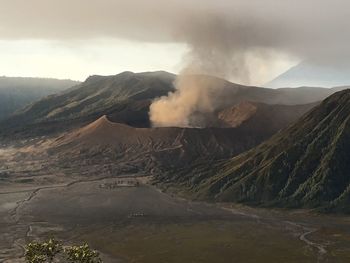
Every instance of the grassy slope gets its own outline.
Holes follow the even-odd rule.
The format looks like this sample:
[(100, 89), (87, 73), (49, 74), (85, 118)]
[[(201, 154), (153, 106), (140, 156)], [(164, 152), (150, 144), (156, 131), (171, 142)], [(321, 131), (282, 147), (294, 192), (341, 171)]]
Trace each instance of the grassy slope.
[(8, 117), (16, 111), (29, 104), (43, 97), (62, 91), (75, 85), (79, 84), (79, 82), (68, 80), (45, 79), (37, 78), (27, 78), (5, 77), (0, 77), (0, 120)]
[(230, 201), (251, 203), (263, 205), (272, 205), (294, 207), (322, 207), (350, 212), (349, 202), (350, 185), (350, 90), (345, 90), (330, 97), (287, 129), (275, 135), (268, 141), (253, 149), (230, 160), (211, 164), (198, 164), (179, 172), (172, 180), (190, 190), (197, 198), (213, 199), (219, 201)]
[(60, 130), (92, 121), (105, 114), (111, 115), (113, 120), (117, 121), (121, 118), (125, 118), (127, 114), (131, 123), (134, 119), (142, 123), (148, 121), (148, 107), (151, 100), (155, 97), (165, 95), (173, 89), (172, 83), (175, 77), (171, 74), (162, 72), (144, 73), (136, 74), (129, 72), (125, 72), (114, 76), (103, 77), (101, 76), (91, 76), (83, 83), (60, 94), (49, 96), (30, 105), (2, 124), (5, 134), (16, 132), (21, 133), (28, 133), (33, 135), (44, 134), (56, 130)]

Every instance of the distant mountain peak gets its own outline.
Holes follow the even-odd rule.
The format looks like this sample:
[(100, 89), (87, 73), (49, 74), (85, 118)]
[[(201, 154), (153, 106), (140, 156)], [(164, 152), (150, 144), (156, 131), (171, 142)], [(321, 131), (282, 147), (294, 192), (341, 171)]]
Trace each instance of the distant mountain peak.
[(350, 85), (350, 64), (343, 64), (339, 65), (332, 63), (328, 65), (318, 63), (309, 61), (304, 61), (286, 71), (271, 81), (263, 86), (270, 88), (295, 87), (307, 86), (316, 87), (325, 87), (327, 88), (339, 86), (345, 86)]

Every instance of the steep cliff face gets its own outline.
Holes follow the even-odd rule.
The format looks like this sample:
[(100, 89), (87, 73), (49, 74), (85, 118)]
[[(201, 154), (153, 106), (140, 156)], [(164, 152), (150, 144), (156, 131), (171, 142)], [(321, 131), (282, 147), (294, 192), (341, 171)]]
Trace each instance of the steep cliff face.
[(255, 148), (232, 159), (226, 161), (216, 162), (209, 167), (205, 163), (193, 168), (187, 178), (184, 171), (180, 181), (194, 182), (189, 187), (190, 191), (199, 198), (211, 199), (219, 201), (229, 201), (250, 203), (264, 205), (272, 205), (290, 207), (314, 207), (340, 210), (344, 212), (350, 212), (349, 200), (350, 196), (350, 89), (332, 95), (290, 127), (276, 134), (272, 138)]
[(219, 112), (218, 115), (222, 127), (244, 127), (255, 130), (256, 132), (265, 133), (271, 132), (274, 133), (281, 129), (285, 128), (299, 118), (318, 104), (319, 103), (315, 103), (300, 105), (272, 105), (256, 102), (248, 102), (244, 101), (236, 105), (225, 109)]

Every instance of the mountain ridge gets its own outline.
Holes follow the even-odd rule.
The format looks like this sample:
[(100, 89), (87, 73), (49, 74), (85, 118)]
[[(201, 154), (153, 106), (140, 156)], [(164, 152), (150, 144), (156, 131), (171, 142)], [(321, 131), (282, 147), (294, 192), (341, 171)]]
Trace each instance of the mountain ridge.
[(349, 64), (341, 65), (334, 64), (329, 62), (329, 61), (321, 63), (314, 61), (304, 61), (291, 68), (274, 79), (264, 85), (265, 86), (271, 88), (290, 87), (311, 86), (318, 86), (330, 88), (333, 87), (349, 85), (350, 83), (350, 76)]
[(69, 80), (64, 80), (49, 78), (40, 78), (18, 77), (0, 77), (0, 120), (6, 119), (19, 110), (23, 107), (39, 99), (55, 93), (61, 92), (67, 89), (80, 83), (80, 82)]
[[(327, 211), (339, 211), (349, 213), (350, 185), (350, 89), (335, 93), (313, 109), (294, 124), (276, 134), (260, 145), (244, 153), (229, 160), (208, 164), (200, 164), (195, 167), (193, 166), (173, 177), (173, 186), (186, 188), (195, 198), (225, 202), (239, 202), (257, 205), (270, 206), (308, 208), (315, 208)], [(161, 183), (161, 179), (155, 181)]]
[[(91, 76), (84, 82), (69, 89), (62, 93), (50, 96), (33, 103), (25, 108), (19, 111), (13, 116), (5, 121), (1, 122), (2, 129), (1, 133), (3, 138), (9, 134), (13, 137), (26, 137), (47, 135), (53, 132), (60, 132), (82, 126), (97, 119), (103, 115), (107, 115), (113, 122), (120, 122), (137, 127), (148, 127), (152, 125), (149, 118), (149, 107), (153, 100), (175, 90), (174, 83), (176, 75), (162, 71), (137, 73), (125, 72), (110, 76), (101, 76), (95, 75)], [(309, 89), (305, 88), (295, 89), (270, 89), (238, 85), (225, 80), (203, 75), (193, 75), (193, 77), (211, 79), (212, 88), (218, 91), (215, 99), (223, 104), (215, 110), (219, 111), (227, 107), (232, 106), (242, 101), (249, 101), (270, 104), (283, 104), (290, 105), (314, 103), (333, 93), (334, 89)]]
[(243, 128), (207, 128), (203, 129), (197, 128), (163, 127), (145, 128), (138, 128), (119, 123), (115, 123), (111, 121), (104, 115), (95, 121), (85, 126), (63, 134), (51, 142), (47, 150), (53, 158), (68, 165), (79, 165), (84, 159), (84, 162), (98, 163), (103, 160), (104, 163), (112, 163), (116, 167), (124, 167), (122, 171), (126, 172), (128, 166), (133, 171), (154, 173), (155, 170), (160, 171), (166, 170), (170, 167), (179, 167), (201, 159), (218, 159), (230, 156), (235, 155), (256, 145), (272, 134), (267, 133), (258, 135), (252, 130), (248, 130)]

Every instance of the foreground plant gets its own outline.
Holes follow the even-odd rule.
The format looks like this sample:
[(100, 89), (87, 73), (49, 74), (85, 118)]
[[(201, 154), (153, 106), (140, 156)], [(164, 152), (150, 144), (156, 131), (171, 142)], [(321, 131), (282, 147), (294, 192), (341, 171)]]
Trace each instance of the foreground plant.
[(54, 258), (62, 251), (62, 245), (57, 241), (53, 239), (50, 239), (46, 242), (35, 242), (29, 243), (26, 247), (25, 258), (27, 262), (32, 263), (53, 262)]
[(102, 261), (99, 257), (99, 253), (96, 251), (89, 248), (88, 244), (84, 243), (86, 244), (79, 246), (73, 246), (65, 248), (65, 252), (67, 256), (68, 261), (71, 263), (101, 263)]
[(48, 241), (42, 242), (38, 242), (34, 241), (25, 246), (25, 259), (27, 263), (47, 263), (58, 262), (81, 263), (102, 263), (102, 262), (97, 251), (91, 249), (88, 244), (68, 246), (63, 249), (63, 246), (57, 241), (53, 239), (49, 239)]

